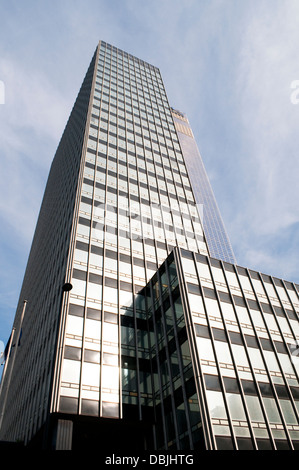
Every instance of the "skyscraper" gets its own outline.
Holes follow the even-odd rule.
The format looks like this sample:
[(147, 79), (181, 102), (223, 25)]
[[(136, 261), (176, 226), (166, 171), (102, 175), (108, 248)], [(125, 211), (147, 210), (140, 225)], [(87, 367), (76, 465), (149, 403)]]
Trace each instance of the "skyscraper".
[[(284, 417), (283, 431), (277, 421), (276, 437), (262, 406), (263, 421), (253, 419), (245, 405), (243, 418), (231, 413), (227, 403), (246, 399), (244, 393), (224, 389), (225, 378), (234, 379), (239, 386), (247, 379), (257, 385), (259, 376), (247, 369), (241, 374), (236, 363), (228, 362), (218, 343), (233, 332), (235, 342), (249, 332), (237, 329), (241, 320), (228, 313), (228, 304), (237, 287), (229, 274), (231, 286), (219, 272), (211, 277), (207, 266), (219, 264), (229, 273), (238, 269), (232, 264), (225, 263), (230, 245), (220, 223), (213, 225), (213, 237), (219, 244), (218, 256), (210, 235), (205, 232), (199, 208), (209, 204), (208, 199), (198, 199), (199, 189), (193, 187), (189, 175), (193, 159), (197, 158), (195, 141), (184, 141), (187, 127), (181, 127), (175, 110), (169, 105), (159, 69), (100, 40), (93, 57), (53, 160), (32, 244), (8, 349), (0, 396), (0, 440), (23, 441), (26, 446), (60, 449), (95, 447), (100, 442), (105, 449), (204, 449), (277, 446), (280, 441), (291, 447), (297, 441), (294, 406), (297, 395), (297, 375), (289, 370), (293, 365), (287, 361), (288, 375), (267, 376), (270, 386), (289, 380), (285, 393), (293, 393), (284, 409), (291, 406), (292, 430)], [(283, 330), (275, 340), (288, 347), (284, 338), (295, 341), (298, 297), (296, 285), (289, 288), (292, 301), (282, 315), (292, 315), (291, 330)], [(215, 384), (218, 403), (225, 408), (214, 415), (210, 383)], [(219, 348), (224, 357), (215, 359), (204, 357), (211, 348)], [(255, 429), (264, 426), (269, 434), (261, 436), (262, 444), (255, 435)], [(226, 296), (225, 306), (206, 300), (204, 295), (219, 302)], [(208, 346), (195, 348), (210, 333)], [(202, 166), (200, 182), (209, 185)], [(256, 326), (271, 343), (258, 320)], [(216, 211), (210, 221), (221, 220)], [(229, 251), (230, 261), (234, 262), (233, 253)], [(199, 272), (193, 267), (201, 262)], [(185, 258), (193, 261), (186, 265)]]

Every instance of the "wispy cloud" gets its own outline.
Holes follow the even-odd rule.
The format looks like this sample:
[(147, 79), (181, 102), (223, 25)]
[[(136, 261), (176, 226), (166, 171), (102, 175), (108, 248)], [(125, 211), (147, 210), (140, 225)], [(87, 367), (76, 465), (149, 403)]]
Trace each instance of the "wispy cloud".
[[(238, 67), (236, 78), (242, 146), (244, 152), (242, 165), (247, 170), (245, 196), (240, 198), (243, 207), (236, 205), (237, 210), (232, 225), (232, 237), (237, 244), (243, 236), (241, 245), (246, 248), (242, 258), (254, 265), (272, 268), (276, 265), (276, 273), (288, 247), (283, 247), (274, 253), (275, 239), (284, 239), (284, 231), (289, 235), (293, 229), (296, 233), (299, 219), (298, 201), (299, 190), (297, 182), (299, 170), (298, 141), (299, 107), (293, 106), (290, 100), (291, 90), (290, 86), (292, 81), (299, 77), (298, 54), (298, 24), (299, 4), (293, 1), (273, 2), (274, 9), (269, 10), (269, 3), (261, 2), (254, 15), (249, 19), (240, 45)], [(259, 247), (250, 249), (250, 245)]]
[(2, 222), (14, 226), (17, 236), (32, 237), (33, 217), (36, 218), (36, 212), (41, 200), (41, 189), (44, 185), (46, 176), (60, 135), (65, 125), (69, 108), (68, 104), (63, 95), (53, 88), (44, 75), (28, 68), (24, 68), (12, 59), (2, 58), (0, 62), (0, 67), (5, 85), (5, 103), (1, 108), (1, 124), (0, 128), (1, 150), (1, 161), (2, 175), (6, 176), (0, 180), (0, 209)]

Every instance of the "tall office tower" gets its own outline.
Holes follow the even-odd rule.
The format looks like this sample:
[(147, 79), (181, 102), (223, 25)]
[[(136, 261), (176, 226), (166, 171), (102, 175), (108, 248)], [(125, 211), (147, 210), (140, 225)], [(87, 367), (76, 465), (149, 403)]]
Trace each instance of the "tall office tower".
[[(159, 70), (153, 66), (101, 41), (95, 52), (53, 160), (29, 257), (11, 336), (7, 346), (7, 354), (0, 393), (0, 440), (23, 441), (26, 446), (60, 449), (88, 449), (115, 453), (149, 450), (298, 448), (298, 411), (299, 386), (296, 359), (299, 309), (298, 286), (251, 271), (212, 257), (202, 226), (197, 197), (189, 178), (197, 151), (192, 134), (169, 105)], [(202, 172), (203, 185), (208, 180)]]
[[(152, 398), (149, 390), (150, 364), (142, 345), (145, 320), (138, 316), (134, 296), (145, 285), (175, 246), (208, 254), (201, 223), (172, 115), (159, 70), (153, 66), (101, 41), (96, 50), (57, 150), (51, 169), (33, 241), (15, 318), (11, 352), (2, 386), (1, 401), (1, 439), (22, 440), (27, 444), (41, 441), (41, 435), (48, 446), (55, 435), (57, 449), (68, 439), (75, 443), (83, 440), (85, 417), (94, 418), (89, 427), (100, 426), (104, 418), (117, 418), (120, 426), (129, 419), (145, 423), (144, 417), (152, 413)], [(22, 332), (21, 346), (17, 347), (16, 338)], [(105, 419), (105, 434), (107, 438), (109, 425)], [(71, 415), (78, 419), (63, 419)], [(122, 442), (128, 433), (122, 432)]]
[(217, 203), (200, 154), (190, 125), (186, 115), (179, 111), (172, 109), (175, 125), (187, 168), (189, 172), (190, 178), (196, 201), (201, 207), (201, 217), (208, 247), (211, 256), (235, 264), (236, 262), (235, 256), (221, 216)]

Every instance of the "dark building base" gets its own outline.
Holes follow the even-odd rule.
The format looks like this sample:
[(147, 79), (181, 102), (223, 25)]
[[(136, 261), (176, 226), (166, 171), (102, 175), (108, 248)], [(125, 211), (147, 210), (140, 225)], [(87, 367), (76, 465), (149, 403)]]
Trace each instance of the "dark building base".
[(28, 444), (27, 448), (39, 450), (58, 450), (87, 451), (92, 452), (97, 451), (107, 454), (112, 453), (137, 452), (150, 450), (154, 450), (153, 429), (153, 425), (149, 423), (139, 422), (135, 422), (127, 420), (100, 418), (85, 416), (78, 416), (62, 414), (52, 414), (47, 424), (35, 436)]

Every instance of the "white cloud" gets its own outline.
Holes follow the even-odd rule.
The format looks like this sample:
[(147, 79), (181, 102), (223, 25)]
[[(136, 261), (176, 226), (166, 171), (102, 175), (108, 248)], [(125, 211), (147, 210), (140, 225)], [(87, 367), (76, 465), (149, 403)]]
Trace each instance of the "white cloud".
[[(250, 9), (244, 5), (238, 26), (233, 25), (232, 32), (227, 31), (227, 37), (219, 52), (220, 58), (205, 65), (209, 78), (213, 67), (217, 66), (220, 76), (214, 76), (215, 101), (209, 104), (205, 100), (206, 93), (196, 101), (204, 104), (199, 122), (203, 139), (198, 141), (204, 161), (208, 168), (221, 210), (240, 264), (271, 273), (272, 268), (279, 277), (279, 266), (286, 279), (289, 274), (299, 279), (295, 261), (298, 250), (295, 243), (285, 246), (296, 232), (299, 219), (298, 203), (299, 189), (297, 182), (299, 172), (298, 145), (299, 106), (291, 103), (291, 83), (299, 78), (298, 51), (299, 30), (298, 25), (299, 4), (291, 0), (287, 2), (273, 2), (271, 9), (268, 2), (253, 2)], [(230, 45), (240, 31), (242, 31), (234, 45)], [(219, 41), (220, 33), (215, 38), (214, 46)], [(199, 84), (200, 91), (204, 93), (205, 88)], [(223, 84), (222, 96), (218, 93)], [(231, 48), (232, 58), (227, 54)], [(218, 19), (220, 23), (223, 10)]]
[(25, 68), (12, 59), (2, 58), (0, 62), (0, 67), (6, 92), (5, 103), (0, 109), (0, 118), (1, 159), (2, 177), (0, 181), (0, 206), (1, 216), (7, 224), (13, 226), (17, 237), (31, 239), (33, 228), (45, 183), (45, 178), (57, 144), (66, 122), (69, 107), (65, 97), (52, 87), (45, 76), (36, 70)]
[[(6, 125), (6, 129), (10, 128), (17, 135), (18, 131), (23, 129), (32, 130), (38, 135), (44, 135), (48, 137), (57, 139), (62, 130), (69, 111), (68, 107), (68, 103), (64, 96), (50, 83), (45, 74), (37, 68), (32, 69), (31, 63), (27, 67), (18, 63), (16, 59), (4, 57), (0, 59), (1, 76), (5, 84), (6, 96), (5, 104), (1, 111), (3, 120), (2, 124)], [(16, 142), (9, 142), (10, 145), (20, 142), (18, 138)], [(2, 136), (5, 138), (5, 132)]]
[(299, 171), (298, 142), (299, 106), (297, 110), (290, 102), (290, 84), (299, 74), (297, 61), (298, 53), (297, 46), (299, 37), (297, 15), (299, 11), (297, 3), (289, 1), (276, 4), (276, 9), (269, 11), (268, 3), (262, 3), (256, 14), (249, 22), (241, 46), (240, 63), (238, 83), (239, 88), (240, 114), (242, 120), (244, 143), (247, 147), (246, 151), (247, 165), (251, 167), (252, 186), (250, 198), (247, 202), (246, 213), (251, 215), (253, 224), (263, 235), (278, 232), (299, 220), (298, 203), (299, 189), (297, 183), (297, 176)]

